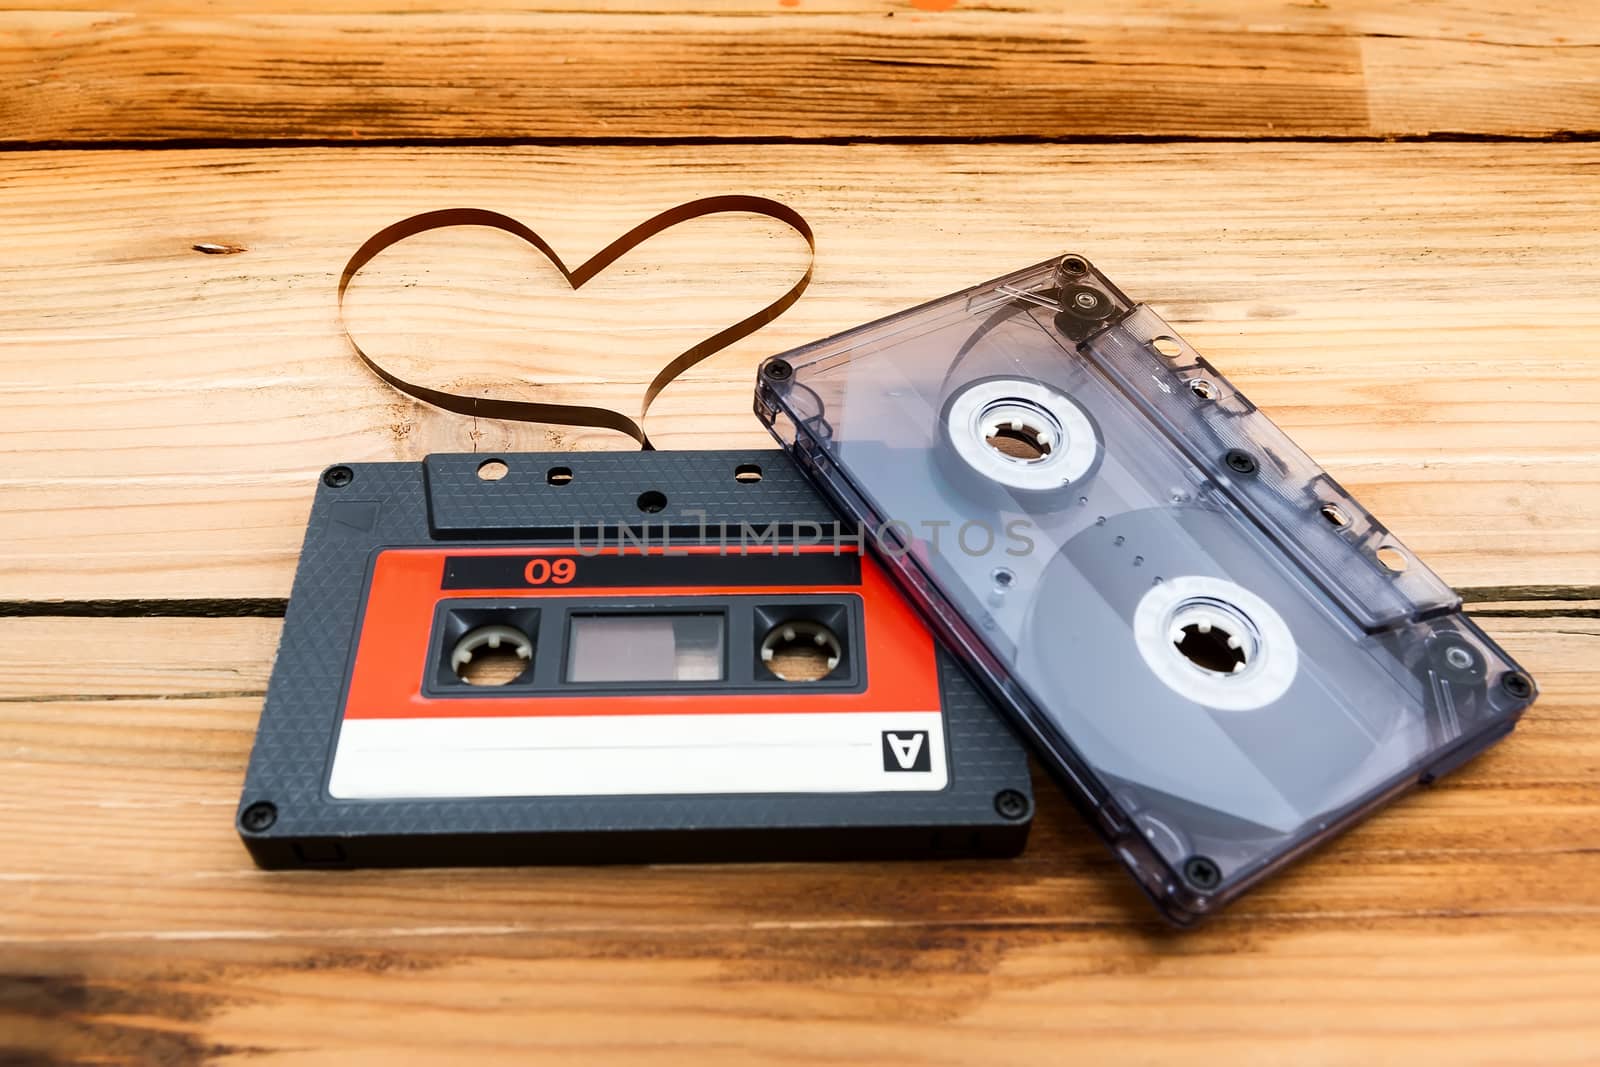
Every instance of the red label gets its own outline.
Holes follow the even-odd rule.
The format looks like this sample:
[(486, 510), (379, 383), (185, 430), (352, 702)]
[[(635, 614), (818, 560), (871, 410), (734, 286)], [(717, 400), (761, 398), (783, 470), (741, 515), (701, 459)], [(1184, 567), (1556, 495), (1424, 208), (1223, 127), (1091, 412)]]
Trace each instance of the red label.
[[(585, 588), (583, 598), (659, 598), (669, 608), (672, 596), (784, 596), (837, 593), (861, 597), (865, 632), (859, 635), (868, 686), (860, 692), (703, 693), (544, 695), (523, 697), (430, 697), (421, 692), (424, 675), (433, 667), (428, 646), (437, 605), (442, 600), (572, 597), (571, 586), (594, 557), (574, 556), (572, 548), (507, 548), (472, 550), (454, 549), (386, 549), (375, 560), (345, 711), (347, 718), (438, 718), (457, 717), (918, 711), (941, 708), (933, 635), (873, 561), (861, 558), (858, 582), (764, 586), (745, 583), (697, 586)], [(520, 571), (527, 584), (513, 589), (443, 589), (446, 559), (532, 557)], [(722, 551), (716, 546), (673, 547), (671, 555), (709, 555)], [(760, 546), (748, 555), (797, 555), (795, 546)], [(613, 550), (603, 550), (598, 556), (663, 555), (663, 550)], [(834, 552), (833, 546), (804, 546), (797, 553)]]

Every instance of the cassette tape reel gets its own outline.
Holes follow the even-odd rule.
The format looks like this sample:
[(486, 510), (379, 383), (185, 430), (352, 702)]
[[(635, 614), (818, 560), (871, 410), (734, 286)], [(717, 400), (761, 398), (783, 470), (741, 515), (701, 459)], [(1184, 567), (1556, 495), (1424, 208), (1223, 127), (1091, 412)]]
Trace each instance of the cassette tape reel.
[(907, 857), (1016, 854), (1025, 844), (1032, 811), (1026, 751), (884, 572), (781, 451), (435, 455), (419, 463), (350, 464), (326, 471), (314, 505), (238, 815), (238, 831), (255, 859), (266, 867)]
[(1439, 776), (1508, 731), (1535, 693), (1530, 679), (1459, 611), (1459, 598), (1147, 307), (1136, 305), (1081, 256), (1068, 255), (767, 361), (758, 378), (756, 410), (833, 501), (873, 530), (878, 550), (936, 626), (1010, 712), (1166, 915), (1185, 924), (1213, 910), (1278, 865), (1410, 785)]

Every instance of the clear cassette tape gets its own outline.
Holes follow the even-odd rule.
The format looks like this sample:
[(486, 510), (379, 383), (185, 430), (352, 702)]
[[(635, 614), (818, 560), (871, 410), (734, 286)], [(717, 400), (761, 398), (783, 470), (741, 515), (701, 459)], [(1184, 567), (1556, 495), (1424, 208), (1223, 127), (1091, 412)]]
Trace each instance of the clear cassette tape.
[(756, 411), (830, 498), (864, 525), (866, 536), (957, 653), (1006, 708), (1163, 912), (1181, 924), (1208, 914), (1294, 855), (1327, 838), (1410, 786), (1434, 780), (1506, 734), (1536, 693), (1531, 679), (1460, 611), (1459, 597), (1153, 312), (1131, 301), (1081, 256), (1067, 255), (768, 360), (758, 376)]

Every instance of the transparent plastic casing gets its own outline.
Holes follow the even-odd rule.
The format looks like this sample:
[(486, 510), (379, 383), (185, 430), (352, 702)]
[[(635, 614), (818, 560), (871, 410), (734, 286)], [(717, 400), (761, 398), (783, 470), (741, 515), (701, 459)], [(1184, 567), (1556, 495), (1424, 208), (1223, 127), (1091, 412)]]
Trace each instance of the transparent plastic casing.
[(1185, 925), (1216, 909), (1282, 863), (1336, 833), (1408, 787), (1433, 780), (1507, 733), (1536, 693), (1532, 681), (1461, 612), (1458, 597), (1147, 306), (1136, 305), (1081, 256), (1067, 255), (773, 358), (758, 373), (756, 411), (833, 502), (861, 522), (865, 535), (950, 645), (1002, 704), (1164, 914)]

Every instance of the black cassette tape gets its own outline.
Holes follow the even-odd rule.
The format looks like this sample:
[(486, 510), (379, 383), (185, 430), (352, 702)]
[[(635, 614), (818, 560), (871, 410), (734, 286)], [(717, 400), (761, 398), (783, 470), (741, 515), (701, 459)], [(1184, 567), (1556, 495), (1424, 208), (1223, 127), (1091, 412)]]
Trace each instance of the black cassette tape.
[(1530, 678), (1461, 612), (1458, 597), (1147, 306), (1136, 305), (1082, 256), (1067, 255), (767, 361), (758, 378), (756, 410), (839, 508), (870, 527), (870, 541), (944, 637), (1015, 719), (1053, 771), (1169, 918), (1185, 924), (1215, 909), (1272, 870), (1407, 789), (1445, 774), (1508, 732), (1536, 692)]
[(781, 451), (434, 455), (419, 463), (352, 464), (328, 469), (317, 492), (238, 814), (238, 831), (258, 864), (269, 867), (1015, 855), (1024, 845), (1033, 810), (1026, 755), (1006, 725), (898, 590)]

